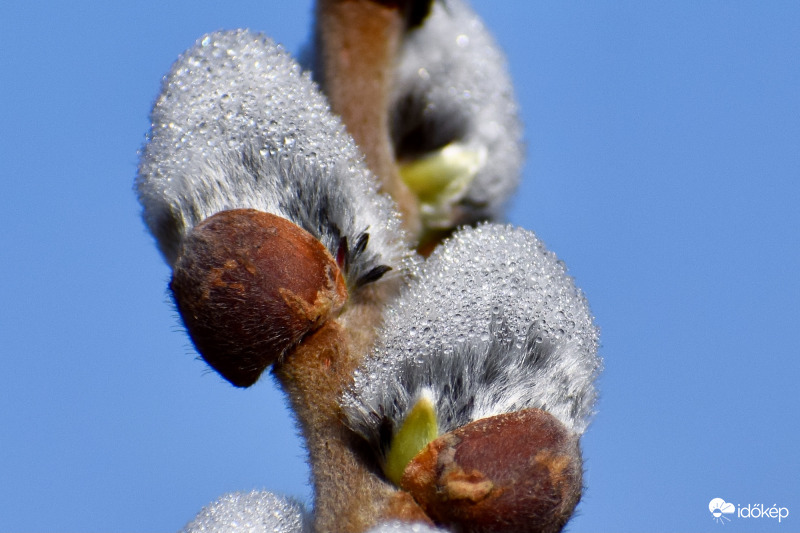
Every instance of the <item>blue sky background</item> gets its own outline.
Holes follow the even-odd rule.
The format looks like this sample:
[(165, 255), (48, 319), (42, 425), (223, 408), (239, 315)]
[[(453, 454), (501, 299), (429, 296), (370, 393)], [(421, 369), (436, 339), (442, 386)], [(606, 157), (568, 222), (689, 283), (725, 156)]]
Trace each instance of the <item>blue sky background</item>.
[[(569, 531), (800, 531), (800, 231), (800, 5), (795, 2), (481, 2), (474, 4), (507, 52), (522, 109), (529, 149), (523, 184), (508, 215), (512, 222), (533, 230), (559, 255), (587, 294), (602, 331), (603, 373), (598, 416), (584, 439), (587, 491)], [(225, 491), (265, 488), (310, 500), (304, 453), (282, 397), (268, 377), (249, 391), (235, 390), (197, 360), (165, 293), (169, 272), (140, 220), (131, 183), (161, 77), (181, 52), (207, 31), (245, 27), (266, 32), (295, 53), (306, 40), (311, 21), (311, 2), (26, 2), (7, 0), (0, 4), (0, 180), (0, 521), (0, 531), (176, 531), (203, 506)], [(784, 521), (736, 518), (723, 526), (714, 523), (707, 506), (715, 496), (732, 503), (786, 506), (792, 514)]]

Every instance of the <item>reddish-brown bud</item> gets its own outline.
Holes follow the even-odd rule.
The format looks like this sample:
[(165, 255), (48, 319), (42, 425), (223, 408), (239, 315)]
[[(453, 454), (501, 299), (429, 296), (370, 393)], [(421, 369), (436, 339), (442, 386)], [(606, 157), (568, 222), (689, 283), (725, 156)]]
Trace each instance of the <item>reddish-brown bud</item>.
[(234, 385), (244, 387), (252, 385), (266, 368), (307, 334), (320, 326), (344, 305), (348, 294), (342, 274), (328, 250), (308, 232), (280, 216), (249, 209), (237, 209), (218, 213), (197, 224), (185, 238), (175, 265), (170, 286), (187, 329), (197, 349), (208, 364)]
[(582, 468), (578, 440), (553, 415), (538, 409), (529, 409), (478, 420), (442, 436), (428, 444), (407, 466), (401, 484), (436, 522), (464, 532), (559, 532), (571, 515), (580, 497), (582, 488)]

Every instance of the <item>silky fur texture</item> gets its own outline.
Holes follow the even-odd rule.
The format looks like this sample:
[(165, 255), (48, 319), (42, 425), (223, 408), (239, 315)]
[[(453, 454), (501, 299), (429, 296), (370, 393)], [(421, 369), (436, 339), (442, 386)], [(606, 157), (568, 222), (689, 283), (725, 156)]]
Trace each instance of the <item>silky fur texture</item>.
[(424, 523), (411, 523), (395, 521), (387, 521), (369, 530), (367, 533), (442, 533), (448, 530), (442, 528), (434, 527)]
[(332, 115), (317, 87), (286, 52), (268, 38), (243, 30), (207, 34), (178, 59), (165, 79), (151, 115), (152, 126), (143, 150), (136, 183), (145, 221), (169, 264), (174, 265), (183, 237), (195, 224), (220, 211), (237, 208), (252, 208), (284, 217), (312, 234), (326, 246), (334, 258), (344, 256), (346, 279), (351, 290), (376, 279), (389, 268), (398, 271), (411, 256), (392, 201), (377, 192), (374, 178), (368, 171), (358, 150), (338, 118)]
[(429, 16), (417, 27), (407, 34), (401, 46), (391, 98), (391, 120), (396, 154), (399, 159), (413, 160), (455, 141), (475, 152), (485, 153), (486, 159), (471, 184), (456, 205), (458, 211), (452, 225), (500, 218), (506, 202), (517, 186), (524, 153), (519, 112), (505, 57), (477, 14), (463, 0), (442, 0), (433, 2)]
[(601, 364), (597, 354), (598, 332), (583, 294), (577, 289), (560, 261), (531, 232), (508, 226), (489, 224), (460, 231), (442, 244), (418, 270), (410, 286), (385, 312), (385, 322), (372, 353), (356, 372), (355, 383), (342, 399), (348, 425), (384, 457), (389, 443), (421, 394), (429, 394), (436, 408), (440, 435), (478, 419), (535, 407), (551, 413), (577, 436), (583, 434), (588, 424), (596, 397), (593, 382)]
[(232, 533), (237, 532), (260, 533), (311, 533), (311, 526), (309, 518), (301, 503), (291, 498), (281, 496), (265, 491), (253, 491), (249, 493), (239, 492), (226, 494), (202, 509), (184, 528), (180, 533)]
[[(312, 533), (310, 517), (301, 503), (295, 500), (266, 491), (254, 491), (247, 493), (241, 492), (227, 493), (204, 508), (182, 529), (181, 533)], [(446, 531), (423, 523), (412, 523), (396, 521), (387, 521), (373, 527), (367, 533), (442, 533)]]

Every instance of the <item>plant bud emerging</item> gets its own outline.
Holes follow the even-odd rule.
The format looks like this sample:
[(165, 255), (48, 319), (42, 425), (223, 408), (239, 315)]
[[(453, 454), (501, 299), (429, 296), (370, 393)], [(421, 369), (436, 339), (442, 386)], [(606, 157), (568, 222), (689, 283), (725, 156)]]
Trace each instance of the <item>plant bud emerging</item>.
[(326, 248), (305, 230), (279, 216), (251, 209), (237, 209), (217, 213), (194, 227), (184, 240), (174, 268), (170, 287), (187, 329), (197, 349), (208, 364), (234, 385), (244, 387), (252, 385), (266, 368), (343, 306), (347, 298), (347, 290), (340, 270)]
[(430, 443), (409, 463), (402, 478), (402, 488), (410, 492), (423, 509), (438, 523), (469, 533), (530, 532), (559, 532), (571, 515), (580, 497), (582, 474), (578, 440), (552, 415), (538, 408), (520, 411), (477, 420), (440, 437)]

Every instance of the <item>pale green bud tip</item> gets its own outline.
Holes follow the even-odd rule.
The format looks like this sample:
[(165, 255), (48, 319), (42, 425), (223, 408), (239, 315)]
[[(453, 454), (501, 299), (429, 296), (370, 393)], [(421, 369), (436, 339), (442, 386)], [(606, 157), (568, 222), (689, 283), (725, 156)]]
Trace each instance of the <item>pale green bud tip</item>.
[(404, 471), (409, 462), (430, 442), (438, 438), (438, 425), (435, 407), (433, 403), (432, 395), (429, 390), (424, 390), (419, 396), (415, 404), (406, 417), (402, 425), (393, 438), (386, 457), (384, 471), (389, 480), (399, 486)]
[(451, 206), (463, 198), (478, 173), (486, 163), (487, 151), (485, 147), (469, 147), (461, 143), (454, 142), (434, 152), (412, 161), (401, 164), (399, 169), (402, 179), (421, 201), (423, 214), (430, 224), (437, 225), (449, 219)]

